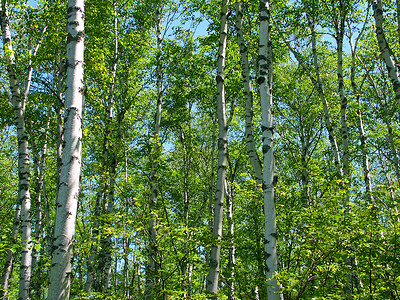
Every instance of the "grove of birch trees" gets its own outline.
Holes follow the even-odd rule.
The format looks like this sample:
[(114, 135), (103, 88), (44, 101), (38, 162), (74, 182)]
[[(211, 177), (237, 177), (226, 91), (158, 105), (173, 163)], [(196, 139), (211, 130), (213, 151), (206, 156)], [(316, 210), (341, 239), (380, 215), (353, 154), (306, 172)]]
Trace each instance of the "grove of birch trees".
[(0, 17), (2, 35), (0, 57), (0, 299), (163, 299), (256, 299), (260, 300), (319, 299), (400, 299), (400, 157), (400, 1), (378, 0), (68, 0), (1, 0)]

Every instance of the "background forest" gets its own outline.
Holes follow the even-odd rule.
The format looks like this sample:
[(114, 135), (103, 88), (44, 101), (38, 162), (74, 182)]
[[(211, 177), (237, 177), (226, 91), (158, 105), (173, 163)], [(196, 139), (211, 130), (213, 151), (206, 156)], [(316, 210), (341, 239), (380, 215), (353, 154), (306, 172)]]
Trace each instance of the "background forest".
[[(399, 151), (400, 89), (400, 1), (372, 0), (231, 1), (173, 0), (85, 0), (84, 111), (83, 115), (82, 166), (71, 272), (67, 273), (71, 299), (330, 299), (400, 299), (400, 227), (398, 207), (400, 176)], [(54, 230), (62, 154), (67, 61), (67, 1), (43, 0), (38, 1), (2, 0), (1, 17), (3, 38), (0, 65), (0, 229), (1, 299), (69, 299), (48, 297)], [(273, 100), (273, 124), (271, 114), (264, 114), (263, 93), (265, 82)], [(277, 242), (277, 268), (271, 267), (268, 261), (272, 256), (265, 248), (274, 244), (268, 237)], [(272, 192), (272, 206), (264, 206), (268, 191)], [(267, 169), (272, 172), (271, 184), (265, 181)], [(15, 98), (17, 85), (20, 89), (19, 100)], [(271, 146), (264, 143), (268, 133)], [(276, 211), (276, 233), (273, 225)]]

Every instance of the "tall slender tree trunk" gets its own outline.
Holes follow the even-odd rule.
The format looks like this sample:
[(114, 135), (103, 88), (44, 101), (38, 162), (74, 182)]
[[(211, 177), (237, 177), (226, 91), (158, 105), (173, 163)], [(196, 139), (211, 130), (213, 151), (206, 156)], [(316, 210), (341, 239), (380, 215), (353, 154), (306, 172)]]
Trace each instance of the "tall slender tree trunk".
[(262, 167), (261, 162), (256, 150), (254, 138), (253, 107), (253, 97), (249, 67), (248, 54), (248, 50), (245, 44), (243, 36), (243, 21), (242, 2), (240, 1), (236, 3), (236, 12), (237, 16), (236, 21), (236, 27), (238, 44), (240, 49), (240, 55), (242, 70), (243, 85), (245, 101), (245, 133), (247, 150), (248, 154), (256, 179), (257, 185), (262, 186)]
[(314, 84), (322, 101), (324, 113), (325, 123), (328, 133), (328, 137), (333, 151), (335, 164), (341, 176), (343, 172), (342, 169), (341, 160), (337, 143), (336, 135), (335, 135), (333, 127), (332, 120), (330, 113), (329, 105), (325, 95), (319, 68), (319, 64), (317, 50), (317, 45), (315, 27), (313, 23), (309, 20), (309, 26), (311, 30), (312, 38), (312, 46), (313, 62), (316, 74), (316, 79), (314, 82)]
[(360, 146), (362, 154), (362, 160), (364, 177), (364, 181), (366, 188), (366, 193), (371, 203), (375, 202), (373, 194), (372, 182), (371, 177), (369, 161), (368, 152), (367, 142), (367, 137), (364, 128), (361, 109), (360, 96), (360, 90), (366, 78), (365, 76), (360, 86), (358, 89), (355, 81), (356, 63), (356, 51), (358, 40), (358, 38), (353, 45), (352, 36), (350, 36), (350, 40), (351, 52), (352, 59), (350, 72), (350, 78), (352, 90), (354, 95), (356, 95), (358, 104), (357, 115), (357, 122), (359, 133), (360, 142)]
[(347, 11), (341, 10), (341, 14), (340, 18), (335, 20), (335, 27), (337, 47), (337, 66), (338, 88), (339, 93), (340, 97), (341, 109), (341, 121), (342, 143), (342, 147), (343, 151), (342, 156), (342, 160), (344, 181), (345, 193), (346, 199), (344, 205), (347, 211), (349, 210), (350, 192), (350, 177), (349, 154), (349, 132), (347, 122), (347, 105), (348, 101), (345, 92), (344, 80), (343, 71), (343, 43), (345, 24)]
[[(241, 0), (236, 3), (236, 28), (238, 45), (240, 50), (240, 57), (242, 69), (243, 86), (245, 102), (245, 136), (248, 156), (255, 176), (257, 186), (262, 189), (263, 177), (262, 165), (256, 149), (256, 144), (254, 139), (253, 102), (253, 94), (251, 84), (250, 70), (248, 56), (248, 50), (244, 40), (243, 31), (243, 13), (242, 8), (243, 4)], [(256, 209), (252, 210), (256, 235), (256, 255), (258, 263), (258, 275), (260, 282), (265, 282), (264, 267), (264, 263), (262, 257), (262, 253), (263, 251), (259, 241), (263, 239), (261, 235), (258, 235), (259, 229), (257, 217), (258, 213), (257, 199), (255, 205)], [(265, 287), (262, 287), (261, 291), (265, 291)], [(258, 287), (256, 287), (257, 291), (258, 296)]]
[(266, 263), (266, 272), (268, 288), (267, 289), (268, 300), (283, 299), (283, 295), (280, 291), (275, 274), (277, 270), (278, 257), (277, 252), (276, 213), (274, 191), (274, 186), (276, 182), (276, 172), (274, 154), (274, 127), (272, 109), (273, 102), (272, 93), (272, 53), (270, 23), (270, 5), (268, 0), (260, 0), (260, 18), (259, 41), (258, 72), (258, 82), (259, 86), (262, 115), (262, 140), (263, 162), (263, 192), (265, 221), (264, 248)]
[[(40, 154), (38, 153), (40, 149), (37, 149), (36, 144), (33, 138), (31, 140), (31, 147), (33, 155), (34, 166), (35, 188), (35, 197), (36, 211), (35, 234), (35, 238), (32, 253), (32, 272), (36, 272), (36, 281), (32, 283), (37, 298), (40, 299), (41, 295), (41, 284), (40, 284), (42, 272), (41, 268), (43, 264), (37, 264), (39, 254), (39, 250), (34, 246), (43, 244), (44, 235), (43, 216), (43, 209), (42, 194), (44, 194), (44, 183), (45, 167), (47, 152), (48, 133), (50, 125), (51, 115), (51, 109), (49, 109), (47, 116), (47, 121), (45, 131), (44, 144)], [(31, 130), (31, 126), (28, 127), (29, 134), (32, 138)], [(37, 267), (37, 270), (34, 269)]]
[[(18, 173), (19, 177), (18, 198), (16, 217), (20, 216), (21, 222), (20, 224), (22, 233), (21, 236), (22, 246), (20, 272), (19, 295), (19, 299), (30, 299), (31, 263), (32, 258), (31, 235), (31, 209), (30, 186), (30, 162), (28, 144), (28, 139), (25, 122), (25, 115), (26, 101), (30, 85), (32, 70), (32, 66), (30, 61), (28, 72), (27, 84), (24, 95), (21, 92), (17, 74), (8, 15), (8, 6), (6, 0), (2, 0), (0, 13), (5, 61), (9, 80), (9, 84), (11, 91), (11, 103), (14, 109), (15, 123), (17, 129), (18, 147)], [(2, 293), (6, 293), (13, 258), (13, 254), (9, 253), (5, 267), (2, 282), (2, 287), (5, 287)], [(14, 229), (18, 230), (17, 222), (15, 222)], [(12, 233), (17, 234), (17, 231)]]
[[(187, 244), (190, 238), (189, 219), (190, 192), (190, 177), (189, 170), (191, 169), (192, 161), (192, 156), (191, 137), (186, 138), (185, 132), (183, 127), (181, 127), (181, 143), (184, 151), (183, 158), (183, 168), (182, 172), (184, 177), (183, 180), (183, 189), (182, 193), (183, 205), (183, 214), (185, 225), (185, 230), (184, 234), (186, 239), (184, 247), (184, 256), (181, 261), (182, 287), (184, 300), (191, 294), (191, 273), (190, 252), (190, 248), (188, 244)], [(191, 127), (189, 123), (189, 132), (191, 132)], [(188, 110), (191, 111), (191, 106)]]
[[(116, 170), (118, 162), (117, 155), (121, 141), (119, 129), (117, 137), (113, 136), (115, 91), (116, 80), (118, 60), (118, 17), (116, 4), (114, 0), (113, 4), (114, 18), (114, 37), (113, 62), (111, 72), (112, 80), (110, 86), (108, 97), (108, 106), (105, 127), (103, 145), (103, 165), (105, 169), (104, 176), (104, 186), (101, 187), (101, 198), (104, 198), (104, 201), (99, 200), (97, 204), (101, 206), (101, 214), (104, 216), (103, 221), (102, 228), (112, 227), (111, 219), (114, 208), (114, 202), (115, 182)], [(100, 250), (98, 256), (97, 275), (95, 279), (95, 290), (109, 295), (111, 291), (111, 277), (112, 255), (112, 234), (103, 232), (100, 241)], [(94, 276), (93, 264), (95, 258), (96, 250), (91, 254), (92, 258), (90, 262), (91, 266), (92, 276)], [(86, 290), (90, 285), (89, 279), (86, 285)], [(97, 248), (95, 244), (92, 245)]]
[[(211, 155), (211, 168), (209, 194), (208, 213), (209, 211), (209, 226), (211, 233), (213, 229), (213, 223), (214, 223), (212, 215), (213, 215), (213, 201), (215, 193), (214, 189), (215, 181), (215, 154), (214, 156), (216, 145), (216, 135), (217, 119), (213, 118), (212, 136)], [(208, 253), (209, 252), (207, 252), (206, 257)]]
[(390, 118), (388, 114), (387, 108), (387, 104), (385, 99), (383, 99), (384, 97), (378, 88), (375, 82), (373, 77), (369, 74), (368, 76), (370, 80), (371, 84), (380, 103), (380, 105), (383, 109), (382, 119), (386, 125), (388, 131), (389, 145), (390, 150), (392, 158), (392, 164), (394, 167), (395, 172), (396, 176), (398, 182), (400, 182), (400, 164), (397, 151), (395, 145), (393, 135), (393, 131)]
[(386, 39), (385, 34), (383, 30), (383, 13), (382, 0), (372, 0), (372, 6), (374, 10), (374, 17), (375, 21), (376, 35), (378, 42), (380, 52), (385, 63), (390, 80), (392, 83), (392, 87), (397, 101), (400, 107), (400, 75), (397, 67), (397, 63), (396, 58)]
[(397, 67), (397, 62), (393, 52), (390, 47), (385, 36), (383, 28), (383, 9), (381, 0), (373, 0), (372, 2), (373, 6), (375, 23), (376, 30), (376, 34), (381, 55), (385, 63), (389, 77), (391, 81), (393, 90), (397, 101), (400, 107), (400, 74)]
[(152, 144), (152, 148), (150, 156), (151, 163), (150, 194), (150, 206), (149, 206), (151, 218), (149, 222), (149, 261), (146, 269), (146, 273), (147, 278), (145, 296), (146, 299), (158, 299), (160, 290), (160, 285), (159, 270), (161, 263), (161, 256), (159, 253), (157, 238), (157, 205), (159, 168), (158, 160), (162, 149), (160, 140), (163, 94), (163, 74), (161, 58), (163, 40), (161, 35), (162, 9), (162, 4), (159, 4), (156, 10), (156, 33), (157, 39), (156, 68), (156, 88), (157, 97), (154, 130)]
[[(303, 132), (302, 129), (300, 134), (301, 152), (301, 183), (302, 189), (301, 194), (302, 202), (304, 206), (308, 206), (312, 203), (311, 202), (309, 183), (310, 180), (308, 164), (309, 158), (309, 145), (311, 145), (307, 142)], [(302, 118), (301, 115), (300, 118)]]
[(53, 249), (49, 280), (48, 299), (69, 299), (72, 267), (73, 247), (75, 233), (77, 210), (79, 195), (81, 167), (82, 153), (82, 120), (84, 88), (84, 0), (68, 0), (68, 26), (67, 55), (67, 72), (66, 81), (65, 104), (64, 141), (60, 179), (56, 209), (56, 213), (54, 230)]
[(217, 105), (218, 127), (218, 162), (217, 177), (215, 197), (213, 231), (212, 235), (213, 239), (211, 249), (210, 266), (207, 281), (207, 290), (213, 299), (218, 299), (218, 286), (220, 267), (220, 257), (222, 233), (223, 213), (223, 209), (225, 193), (225, 183), (227, 160), (227, 125), (225, 99), (225, 86), (224, 82), (225, 78), (225, 67), (227, 35), (228, 24), (227, 23), (227, 15), (229, 0), (223, 0), (221, 5), (220, 26), (220, 34), (218, 54), (218, 63), (216, 80), (217, 86)]

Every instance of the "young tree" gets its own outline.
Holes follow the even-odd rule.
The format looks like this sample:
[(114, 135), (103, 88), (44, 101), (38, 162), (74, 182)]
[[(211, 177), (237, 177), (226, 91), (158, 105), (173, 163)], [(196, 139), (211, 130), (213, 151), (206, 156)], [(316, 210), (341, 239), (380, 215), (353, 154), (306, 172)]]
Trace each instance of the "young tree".
[(273, 100), (272, 95), (272, 52), (270, 24), (270, 5), (268, 0), (260, 0), (259, 54), (258, 59), (258, 81), (260, 92), (260, 98), (262, 113), (262, 140), (263, 162), (263, 193), (265, 221), (264, 247), (266, 262), (266, 274), (268, 282), (268, 287), (267, 292), (269, 300), (275, 300), (283, 299), (283, 295), (280, 292), (280, 288), (275, 277), (278, 265), (277, 246), (276, 217), (276, 213), (274, 193), (274, 188), (277, 178), (274, 154), (274, 127), (272, 111)]
[(218, 299), (218, 284), (220, 268), (220, 260), (223, 216), (223, 209), (225, 193), (225, 178), (227, 163), (227, 134), (228, 128), (226, 118), (225, 95), (225, 86), (224, 82), (225, 78), (225, 60), (228, 29), (227, 16), (229, 0), (223, 0), (221, 5), (219, 46), (218, 53), (218, 63), (216, 80), (217, 86), (217, 104), (218, 126), (218, 164), (214, 211), (214, 221), (212, 237), (213, 237), (213, 241), (211, 249), (210, 266), (207, 282), (207, 291), (211, 294), (214, 299)]

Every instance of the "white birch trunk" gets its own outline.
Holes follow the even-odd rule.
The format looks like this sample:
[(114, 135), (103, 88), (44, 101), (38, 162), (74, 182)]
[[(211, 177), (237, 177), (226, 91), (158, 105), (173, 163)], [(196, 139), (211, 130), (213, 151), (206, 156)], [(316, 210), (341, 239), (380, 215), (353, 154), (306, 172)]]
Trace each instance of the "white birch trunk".
[(336, 34), (337, 48), (337, 66), (338, 88), (339, 93), (340, 97), (341, 106), (341, 121), (342, 143), (342, 147), (343, 151), (342, 156), (343, 171), (345, 192), (346, 192), (346, 200), (344, 204), (346, 210), (348, 211), (350, 209), (349, 205), (350, 197), (349, 189), (350, 191), (350, 177), (349, 154), (349, 143), (348, 138), (349, 132), (347, 122), (347, 103), (348, 101), (345, 92), (343, 70), (343, 42), (345, 22), (345, 16), (341, 16), (340, 20), (335, 23), (339, 23), (335, 27)]
[[(18, 147), (18, 171), (19, 177), (18, 200), (19, 204), (17, 210), (20, 208), (22, 249), (21, 254), (19, 293), (19, 299), (30, 299), (31, 262), (32, 257), (31, 236), (31, 221), (30, 174), (30, 162), (28, 144), (28, 140), (25, 122), (25, 113), (26, 97), (29, 90), (30, 76), (32, 70), (30, 67), (28, 75), (27, 84), (24, 96), (21, 93), (17, 75), (14, 54), (8, 16), (7, 0), (2, 0), (0, 13), (2, 30), (3, 44), (11, 94), (11, 102), (14, 108), (15, 120), (15, 124), (17, 129)], [(9, 280), (6, 275), (3, 280)], [(14, 259), (10, 256), (10, 263)], [(3, 283), (7, 288), (7, 281)]]
[(84, 91), (84, 0), (68, 0), (68, 29), (67, 52), (67, 67), (65, 101), (64, 142), (60, 180), (58, 188), (58, 200), (56, 206), (56, 212), (53, 245), (53, 249), (49, 280), (48, 299), (69, 299), (70, 287), (71, 265), (73, 253), (73, 249), (79, 193), (82, 152), (82, 118)]
[(212, 296), (212, 298), (217, 299), (219, 275), (220, 269), (220, 257), (222, 233), (223, 211), (225, 188), (225, 177), (227, 161), (227, 129), (224, 80), (225, 78), (225, 63), (227, 36), (227, 15), (229, 0), (223, 0), (221, 5), (220, 30), (220, 34), (218, 54), (218, 63), (216, 80), (217, 86), (217, 104), (218, 126), (218, 164), (214, 211), (213, 237), (213, 241), (211, 249), (210, 266), (207, 281), (207, 290)]
[(282, 295), (275, 276), (277, 269), (278, 258), (277, 254), (276, 223), (276, 212), (274, 194), (274, 184), (276, 181), (276, 175), (274, 153), (274, 127), (272, 109), (273, 102), (272, 95), (272, 54), (270, 24), (270, 12), (269, 1), (265, 0), (260, 0), (260, 17), (259, 40), (258, 73), (258, 82), (259, 86), (262, 115), (262, 140), (263, 162), (263, 188), (264, 208), (265, 220), (264, 247), (266, 262), (267, 290), (268, 300), (283, 299)]
[(257, 185), (262, 186), (262, 168), (260, 159), (257, 153), (254, 139), (253, 108), (253, 95), (251, 85), (251, 81), (249, 67), (248, 55), (248, 51), (244, 41), (242, 28), (243, 26), (243, 21), (242, 2), (240, 1), (236, 3), (236, 14), (237, 12), (236, 26), (238, 45), (240, 49), (240, 55), (242, 70), (243, 83), (245, 102), (245, 123), (246, 121), (245, 130), (246, 142), (248, 155), (256, 178)]
[(391, 81), (394, 93), (400, 107), (400, 75), (398, 70), (397, 65), (396, 59), (386, 39), (383, 29), (383, 9), (381, 0), (373, 0), (372, 2), (373, 6), (375, 23), (376, 29), (376, 34), (380, 51), (383, 59), (386, 65), (388, 74)]

